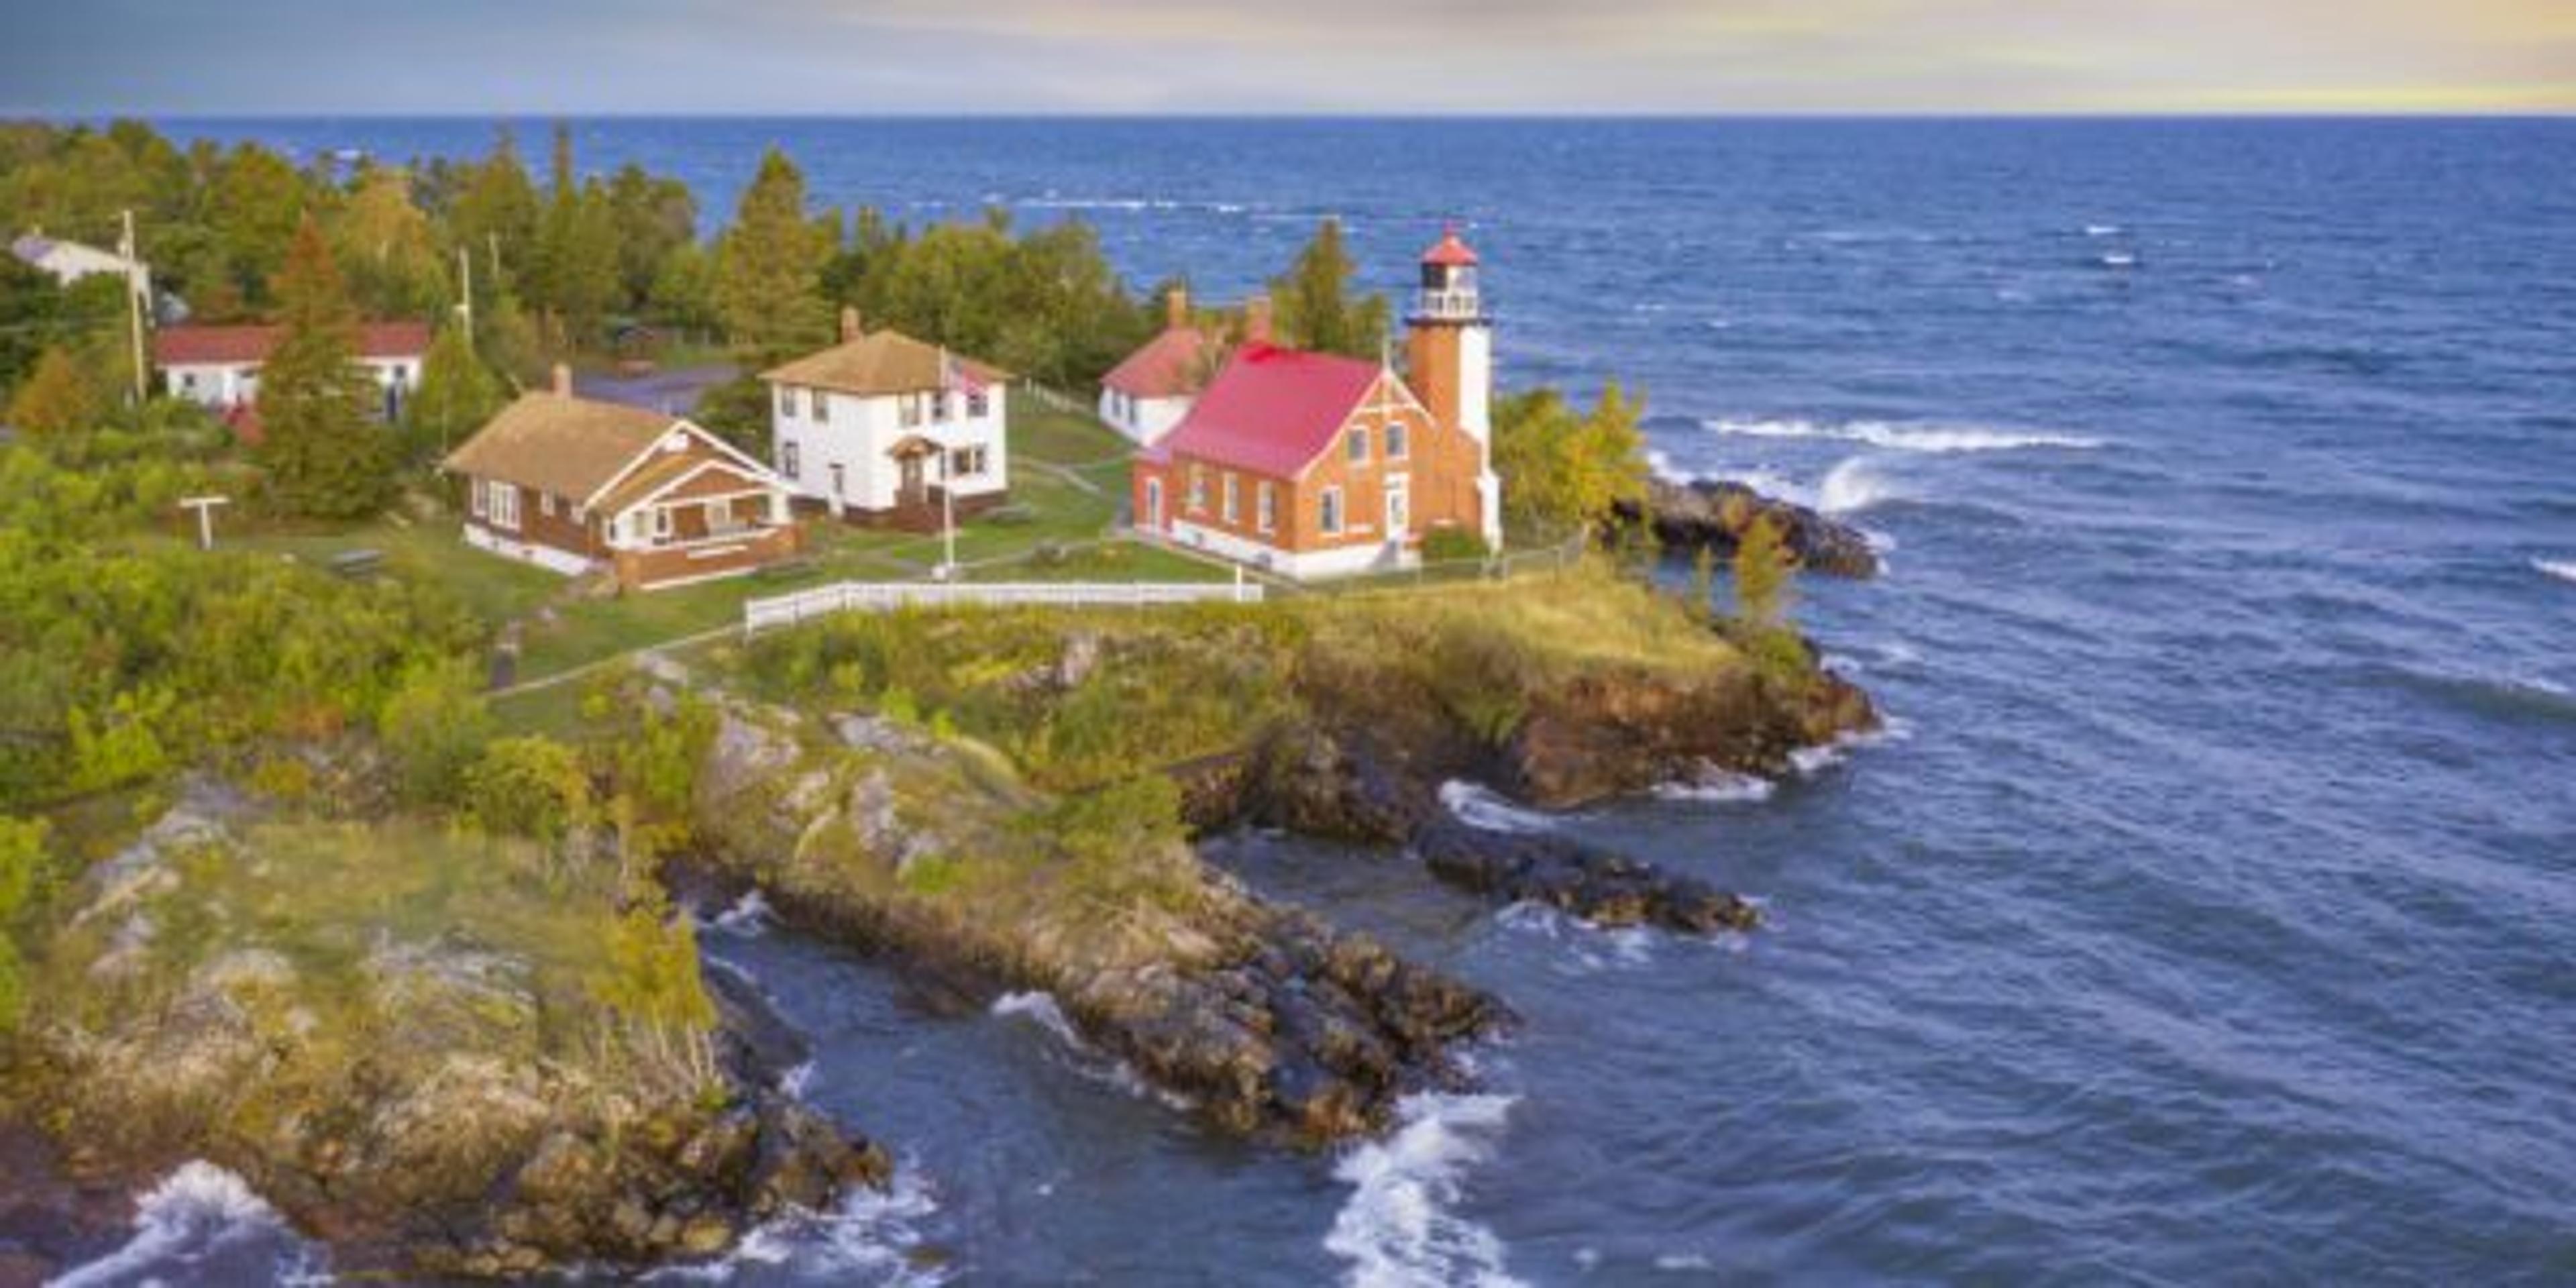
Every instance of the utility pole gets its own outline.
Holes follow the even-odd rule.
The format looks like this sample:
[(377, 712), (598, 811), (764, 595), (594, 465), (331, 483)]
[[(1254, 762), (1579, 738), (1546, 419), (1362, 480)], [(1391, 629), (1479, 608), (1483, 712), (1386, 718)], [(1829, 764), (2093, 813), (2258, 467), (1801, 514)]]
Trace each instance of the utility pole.
[(126, 280), (129, 305), (129, 324), (133, 370), (133, 391), (135, 404), (139, 409), (147, 395), (147, 376), (142, 311), (144, 287), (138, 254), (133, 211), (129, 208), (122, 212), (122, 236), (121, 253), (126, 262)]
[(473, 287), (469, 251), (460, 246), (457, 253), (461, 284), (461, 300), (459, 312), (469, 350), (474, 349)]

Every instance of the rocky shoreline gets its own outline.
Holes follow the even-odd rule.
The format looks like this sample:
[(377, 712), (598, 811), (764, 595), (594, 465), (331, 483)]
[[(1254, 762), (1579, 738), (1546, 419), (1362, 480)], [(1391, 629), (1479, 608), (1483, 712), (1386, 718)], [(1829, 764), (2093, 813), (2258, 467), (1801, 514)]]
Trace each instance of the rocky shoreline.
[(1874, 578), (1881, 569), (1877, 553), (1865, 534), (1814, 509), (1766, 495), (1742, 483), (1725, 480), (1693, 480), (1685, 482), (1659, 478), (1651, 480), (1645, 504), (1621, 502), (1615, 516), (1619, 527), (1650, 532), (1662, 549), (1676, 554), (1707, 550), (1722, 559), (1732, 555), (1743, 531), (1759, 518), (1771, 521), (1801, 568), (1824, 575), (1858, 579)]

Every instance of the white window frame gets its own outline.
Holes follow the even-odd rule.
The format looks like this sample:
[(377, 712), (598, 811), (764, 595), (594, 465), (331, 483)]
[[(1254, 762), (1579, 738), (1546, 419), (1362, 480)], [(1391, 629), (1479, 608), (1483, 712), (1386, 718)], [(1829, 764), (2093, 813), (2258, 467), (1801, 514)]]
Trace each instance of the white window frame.
[(1345, 455), (1348, 462), (1355, 465), (1366, 465), (1370, 459), (1369, 431), (1366, 426), (1355, 426), (1348, 431), (1345, 437)]
[(782, 418), (791, 419), (795, 417), (796, 389), (792, 386), (782, 384), (776, 387), (776, 413)]
[(779, 446), (781, 470), (787, 477), (802, 481), (800, 444), (794, 440), (782, 440)]
[(1240, 478), (1231, 470), (1223, 474), (1221, 516), (1224, 523), (1235, 524), (1240, 522)]
[(816, 423), (828, 423), (828, 396), (825, 390), (817, 388), (809, 390), (809, 418)]
[(520, 530), (521, 520), (519, 501), (519, 489), (514, 485), (497, 481), (492, 483), (489, 499), (489, 520), (492, 526), (514, 532)]
[(1384, 428), (1386, 458), (1390, 460), (1409, 460), (1409, 426), (1401, 419), (1389, 419)]
[(970, 393), (966, 401), (966, 414), (969, 419), (982, 419), (990, 415), (990, 402), (988, 392), (979, 389)]
[(1347, 524), (1347, 516), (1344, 512), (1343, 491), (1338, 485), (1323, 488), (1319, 494), (1318, 522), (1320, 531), (1323, 535), (1336, 536), (1342, 535)]
[(544, 491), (539, 494), (539, 511), (542, 517), (553, 518), (556, 514), (556, 495), (550, 491)]
[(1193, 464), (1189, 469), (1189, 474), (1186, 501), (1186, 512), (1194, 514), (1204, 514), (1207, 509), (1207, 483), (1205, 467)]
[(651, 538), (655, 544), (667, 544), (672, 538), (675, 531), (675, 526), (670, 507), (657, 505), (649, 510), (652, 517), (650, 526)]
[(1277, 529), (1277, 501), (1275, 484), (1267, 480), (1258, 482), (1256, 489), (1256, 529), (1262, 533), (1275, 533)]
[(477, 477), (472, 480), (469, 489), (469, 502), (471, 514), (477, 518), (488, 517), (488, 491), (492, 483), (488, 479)]

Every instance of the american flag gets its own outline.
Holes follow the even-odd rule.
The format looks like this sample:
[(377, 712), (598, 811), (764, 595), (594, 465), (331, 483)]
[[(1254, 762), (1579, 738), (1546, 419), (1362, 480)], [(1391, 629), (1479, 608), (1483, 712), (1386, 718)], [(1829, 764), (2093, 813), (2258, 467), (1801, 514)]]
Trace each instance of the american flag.
[(958, 359), (943, 346), (939, 352), (940, 359), (942, 388), (954, 392), (961, 392), (971, 396), (984, 393), (987, 388), (986, 383), (974, 375), (969, 364)]

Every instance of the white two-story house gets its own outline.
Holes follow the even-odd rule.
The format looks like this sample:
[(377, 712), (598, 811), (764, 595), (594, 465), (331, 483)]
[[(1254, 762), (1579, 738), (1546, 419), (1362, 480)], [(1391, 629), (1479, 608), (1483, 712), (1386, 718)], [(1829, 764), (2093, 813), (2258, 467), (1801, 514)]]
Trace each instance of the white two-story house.
[(936, 529), (950, 516), (962, 518), (1005, 502), (1008, 492), (1007, 373), (890, 330), (864, 333), (854, 310), (843, 311), (840, 344), (762, 373), (772, 395), (773, 465), (799, 497), (819, 504), (836, 516), (920, 530)]

